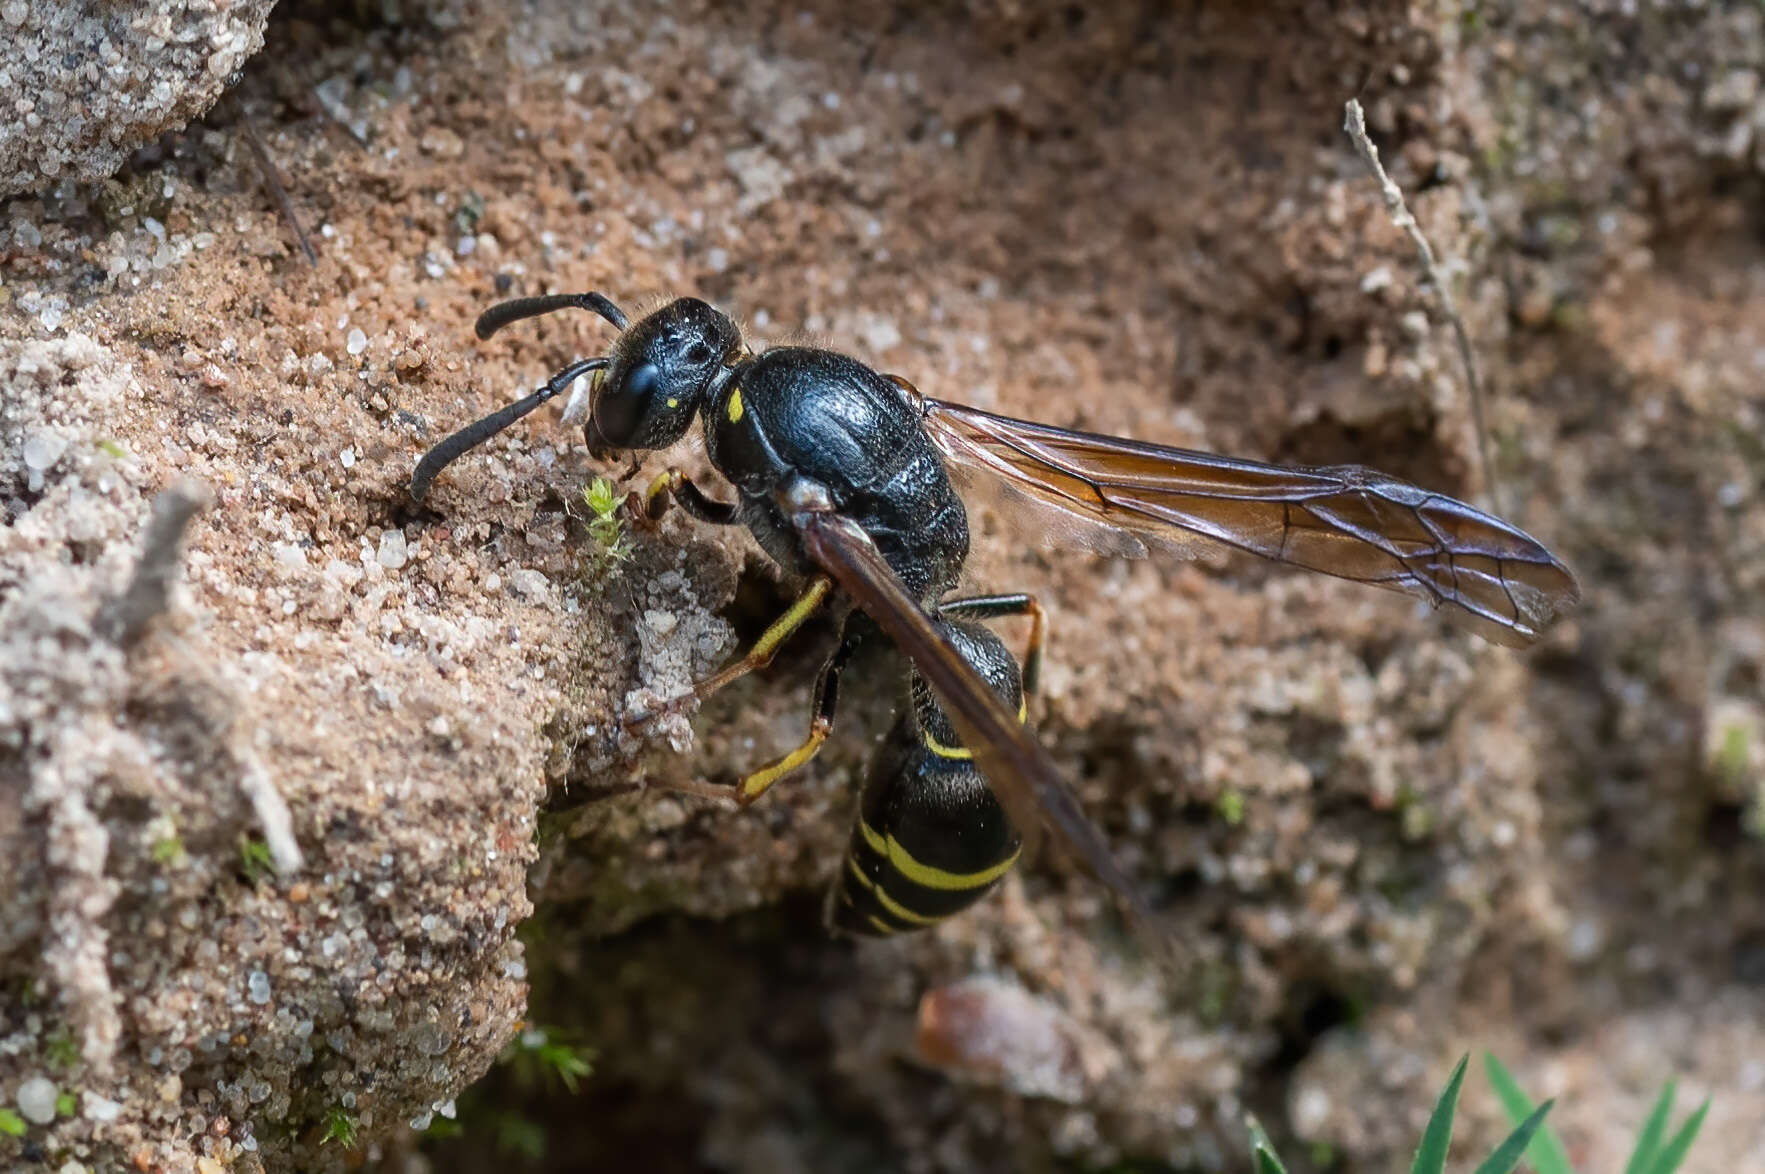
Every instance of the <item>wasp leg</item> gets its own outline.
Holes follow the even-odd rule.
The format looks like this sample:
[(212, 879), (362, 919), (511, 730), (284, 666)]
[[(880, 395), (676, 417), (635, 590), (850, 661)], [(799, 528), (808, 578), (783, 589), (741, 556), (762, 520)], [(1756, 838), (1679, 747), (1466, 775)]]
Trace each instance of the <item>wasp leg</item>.
[(831, 731), (837, 706), (840, 677), (859, 643), (859, 636), (848, 636), (821, 669), (815, 685), (812, 702), (812, 718), (808, 735), (798, 747), (748, 774), (739, 783), (736, 790), (737, 802), (742, 808), (750, 805), (776, 782), (807, 764), (814, 758)]
[(831, 590), (831, 580), (825, 576), (815, 576), (794, 604), (762, 634), (746, 655), (712, 676), (696, 683), (691, 692), (665, 703), (657, 708), (627, 719), (624, 724), (628, 730), (634, 730), (660, 717), (682, 712), (694, 701), (701, 701), (744, 675), (770, 664), (777, 650), (823, 603)]
[(941, 603), (939, 610), (943, 614), (960, 618), (985, 619), (1027, 615), (1031, 621), (1031, 628), (1022, 664), (1022, 686), (1026, 698), (1033, 698), (1037, 692), (1047, 626), (1046, 613), (1034, 596), (1024, 593), (972, 597)]
[(720, 501), (708, 496), (678, 468), (671, 468), (655, 478), (641, 496), (634, 490), (627, 497), (626, 508), (629, 515), (640, 525), (653, 528), (666, 513), (671, 504), (677, 502), (694, 518), (714, 525), (732, 525), (741, 523), (739, 505)]

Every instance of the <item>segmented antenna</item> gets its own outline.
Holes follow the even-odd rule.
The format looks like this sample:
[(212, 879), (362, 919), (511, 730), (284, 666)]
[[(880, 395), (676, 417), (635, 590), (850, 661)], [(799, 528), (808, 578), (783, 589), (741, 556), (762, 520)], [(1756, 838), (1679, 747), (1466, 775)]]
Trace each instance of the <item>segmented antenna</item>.
[[(414, 470), (409, 487), (410, 495), (418, 502), (423, 501), (435, 477), (448, 465), (470, 450), (530, 413), (543, 403), (565, 391), (575, 380), (592, 371), (606, 367), (610, 360), (604, 356), (575, 362), (556, 374), (543, 386), (528, 396), (480, 419), (447, 437), (424, 455)], [(486, 336), (481, 317), (479, 334)], [(552, 299), (535, 298), (527, 301), (538, 302)], [(508, 320), (531, 315), (513, 315)], [(493, 330), (502, 323), (492, 325)]]
[(609, 298), (597, 292), (548, 295), (503, 301), (485, 310), (476, 320), (475, 331), (479, 339), (485, 340), (510, 323), (566, 309), (584, 309), (600, 315), (621, 332), (628, 327), (628, 318)]

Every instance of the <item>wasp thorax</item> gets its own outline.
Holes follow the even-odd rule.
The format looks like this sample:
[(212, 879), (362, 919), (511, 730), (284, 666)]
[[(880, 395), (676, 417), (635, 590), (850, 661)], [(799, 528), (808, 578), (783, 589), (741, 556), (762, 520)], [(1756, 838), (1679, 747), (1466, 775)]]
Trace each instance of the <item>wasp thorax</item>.
[(593, 449), (653, 449), (667, 447), (680, 439), (726, 368), (725, 360), (741, 350), (740, 333), (733, 321), (700, 299), (682, 298), (632, 324), (614, 344), (608, 366), (598, 377), (587, 434)]

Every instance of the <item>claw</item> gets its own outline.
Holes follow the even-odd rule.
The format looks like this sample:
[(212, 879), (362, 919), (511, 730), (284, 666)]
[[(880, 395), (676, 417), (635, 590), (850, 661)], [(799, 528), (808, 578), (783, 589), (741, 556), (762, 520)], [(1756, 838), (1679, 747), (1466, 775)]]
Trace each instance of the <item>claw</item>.
[(660, 529), (660, 519), (651, 515), (645, 504), (643, 495), (634, 489), (627, 493), (621, 508), (622, 520), (634, 528), (647, 533), (654, 533)]
[(625, 732), (634, 734), (646, 726), (661, 718), (677, 716), (687, 711), (698, 698), (696, 694), (691, 692), (671, 699), (652, 709), (643, 710), (622, 719), (622, 726)]

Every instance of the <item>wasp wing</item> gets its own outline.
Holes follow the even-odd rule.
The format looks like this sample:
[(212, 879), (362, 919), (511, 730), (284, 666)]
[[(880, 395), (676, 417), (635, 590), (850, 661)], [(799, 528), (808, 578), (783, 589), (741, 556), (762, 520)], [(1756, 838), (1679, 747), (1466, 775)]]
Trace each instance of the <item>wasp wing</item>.
[(1112, 856), (1104, 836), (1086, 816), (1047, 750), (1003, 704), (975, 669), (962, 656), (926, 610), (909, 593), (865, 532), (851, 519), (829, 512), (804, 512), (794, 520), (811, 560), (826, 571), (912, 662), (932, 690), (1019, 833), (1029, 842), (1039, 828), (1050, 834), (1058, 846), (1127, 902), (1132, 912), (1149, 926), (1149, 912)]
[(1526, 647), (1580, 599), (1573, 575), (1551, 552), (1524, 532), (1467, 504), (1361, 466), (1287, 467), (1058, 428), (928, 398), (922, 400), (923, 424), (944, 455), (960, 469), (984, 472), (1068, 520), (1061, 529), (1097, 549), (1097, 533), (1115, 535), (1117, 553), (1141, 553), (1145, 545), (1190, 546), (1218, 543), (1301, 568), (1418, 595), (1488, 640), (1513, 647)]

